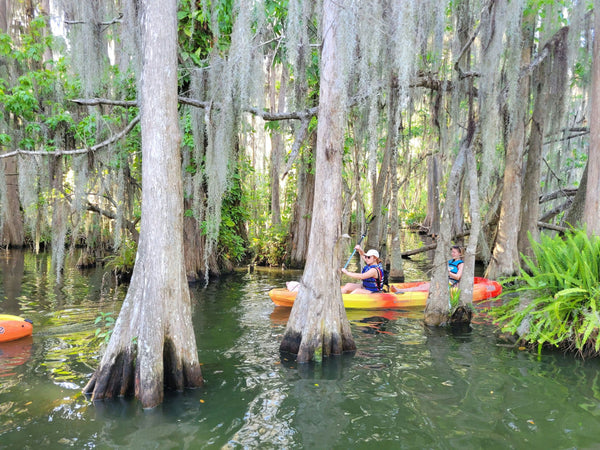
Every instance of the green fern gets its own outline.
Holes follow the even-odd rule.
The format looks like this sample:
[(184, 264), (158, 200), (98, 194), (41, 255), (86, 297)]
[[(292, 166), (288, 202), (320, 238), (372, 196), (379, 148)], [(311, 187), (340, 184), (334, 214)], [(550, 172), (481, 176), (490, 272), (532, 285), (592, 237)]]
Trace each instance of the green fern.
[[(596, 237), (590, 239), (585, 230), (572, 229), (564, 236), (550, 237), (542, 234), (539, 242), (531, 242), (534, 255), (533, 259), (522, 256), (525, 267), (521, 269), (520, 276), (508, 278), (502, 281), (503, 287), (503, 297), (512, 299), (494, 310), (495, 321), (501, 324), (503, 330), (515, 334), (525, 319), (529, 321), (528, 331), (520, 336), (521, 341), (535, 347), (540, 351), (545, 345), (576, 351), (582, 356), (597, 355), (600, 348), (598, 333), (600, 326), (600, 316), (597, 311), (600, 300), (600, 240)], [(528, 303), (521, 301), (524, 297), (533, 299)]]

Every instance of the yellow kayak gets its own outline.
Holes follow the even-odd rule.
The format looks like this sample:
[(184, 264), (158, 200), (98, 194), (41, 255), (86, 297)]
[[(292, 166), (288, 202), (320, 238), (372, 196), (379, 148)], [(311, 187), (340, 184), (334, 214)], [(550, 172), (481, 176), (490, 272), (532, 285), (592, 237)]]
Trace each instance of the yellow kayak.
[[(354, 309), (398, 309), (414, 307), (425, 307), (428, 294), (426, 281), (417, 281), (419, 282), (401, 283), (396, 283), (392, 285), (396, 290), (412, 288), (417, 290), (407, 292), (389, 293), (384, 292), (369, 294), (344, 294), (342, 295), (345, 308)], [(500, 284), (495, 281), (479, 277), (474, 277), (473, 300), (474, 302), (486, 300), (498, 296), (502, 290)], [(298, 293), (290, 291), (286, 288), (277, 288), (272, 290), (268, 293), (271, 299), (276, 305), (291, 307)], [(423, 286), (423, 290), (419, 290), (417, 286)]]

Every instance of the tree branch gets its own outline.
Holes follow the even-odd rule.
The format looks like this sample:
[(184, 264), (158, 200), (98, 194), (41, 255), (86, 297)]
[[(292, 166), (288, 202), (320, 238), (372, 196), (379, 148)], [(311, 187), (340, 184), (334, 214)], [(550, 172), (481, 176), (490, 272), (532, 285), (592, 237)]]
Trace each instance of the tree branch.
[(110, 145), (111, 144), (119, 140), (129, 133), (140, 120), (139, 116), (136, 116), (121, 132), (111, 138), (104, 141), (91, 147), (81, 149), (71, 150), (41, 151), (32, 151), (19, 149), (5, 154), (0, 155), (0, 159), (18, 155), (34, 155), (49, 156), (70, 155), (74, 155), (92, 153)]
[[(116, 214), (111, 211), (103, 209), (96, 205), (87, 200), (87, 211), (95, 212), (112, 220), (116, 220)], [(134, 222), (124, 219), (123, 218), (123, 222), (126, 228), (131, 234), (133, 240), (137, 243), (139, 239), (139, 233), (136, 227), (137, 220)]]
[(540, 204), (553, 200), (563, 197), (568, 197), (575, 196), (578, 190), (577, 188), (565, 188), (548, 193), (540, 196), (539, 201)]

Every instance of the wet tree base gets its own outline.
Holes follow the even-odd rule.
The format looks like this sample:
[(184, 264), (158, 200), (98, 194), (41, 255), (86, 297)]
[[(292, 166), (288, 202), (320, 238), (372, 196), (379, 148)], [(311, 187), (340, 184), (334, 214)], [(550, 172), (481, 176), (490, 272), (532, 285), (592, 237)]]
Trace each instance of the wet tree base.
[(321, 337), (321, 340), (315, 336), (311, 339), (303, 339), (300, 331), (288, 331), (284, 336), (280, 345), (280, 353), (283, 355), (295, 355), (297, 363), (302, 363), (312, 361), (320, 362), (325, 357), (356, 351), (356, 345), (351, 335), (347, 336), (334, 332)]
[(469, 325), (472, 320), (472, 313), (473, 315), (472, 309), (466, 306), (458, 306), (452, 314), (449, 323), (452, 325)]
[(135, 352), (129, 349), (119, 353), (112, 364), (104, 364), (95, 372), (83, 390), (83, 393), (94, 401), (110, 399), (117, 397), (137, 397), (144, 408), (151, 408), (161, 403), (163, 398), (164, 389), (182, 391), (186, 388), (194, 388), (203, 386), (203, 380), (200, 365), (190, 366), (186, 364), (178, 364), (176, 352), (169, 345), (165, 345), (165, 350), (163, 354), (163, 377), (154, 377), (141, 388), (140, 375), (140, 369), (135, 356)]

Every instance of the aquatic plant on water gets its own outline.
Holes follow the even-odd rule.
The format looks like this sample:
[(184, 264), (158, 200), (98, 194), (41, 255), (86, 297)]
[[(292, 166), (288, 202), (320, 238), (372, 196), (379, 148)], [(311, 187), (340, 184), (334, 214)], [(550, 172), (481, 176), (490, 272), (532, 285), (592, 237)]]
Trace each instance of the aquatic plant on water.
[(112, 312), (100, 312), (93, 323), (99, 326), (96, 329), (94, 335), (95, 338), (100, 340), (104, 345), (108, 344), (113, 331), (116, 320)]
[(508, 303), (495, 309), (492, 313), (496, 322), (502, 324), (502, 330), (517, 335), (522, 344), (538, 348), (539, 353), (544, 346), (559, 348), (569, 352), (574, 352), (583, 357), (594, 357), (599, 355), (600, 343), (598, 332), (600, 325), (600, 317), (598, 313), (600, 297), (599, 269), (600, 261), (600, 239), (596, 237), (589, 238), (585, 230), (572, 229), (563, 236), (550, 237), (546, 235), (541, 236), (540, 242), (531, 242), (534, 254), (534, 260), (522, 256), (526, 266), (519, 276), (503, 280), (503, 297), (513, 298)]

